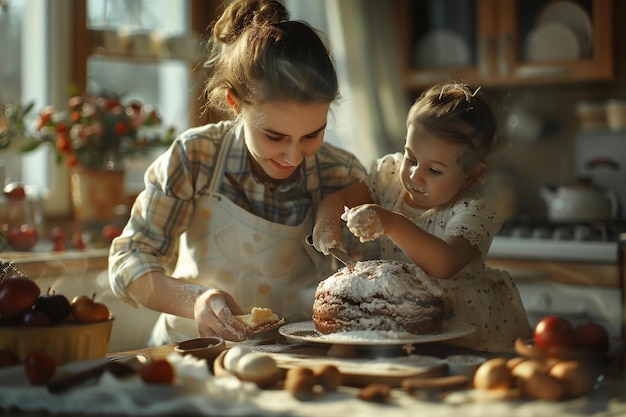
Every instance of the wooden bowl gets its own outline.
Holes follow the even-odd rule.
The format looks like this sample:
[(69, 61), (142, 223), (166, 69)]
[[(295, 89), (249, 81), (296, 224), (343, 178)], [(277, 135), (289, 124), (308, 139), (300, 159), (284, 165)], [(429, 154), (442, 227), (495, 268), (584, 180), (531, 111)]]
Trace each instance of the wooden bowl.
[(555, 347), (547, 349), (541, 349), (535, 346), (534, 341), (532, 339), (517, 339), (515, 342), (515, 350), (520, 356), (531, 359), (544, 360), (550, 363), (554, 363), (560, 361), (576, 361), (584, 364), (591, 370), (595, 377), (605, 376), (613, 373), (615, 369), (619, 369), (621, 358), (624, 354), (624, 344), (618, 341), (611, 340), (608, 351), (597, 351), (578, 348), (566, 347)]
[(7, 349), (16, 353), (22, 363), (28, 354), (34, 351), (43, 351), (55, 358), (59, 365), (71, 362), (104, 357), (108, 351), (111, 332), (114, 320), (112, 315), (108, 320), (100, 322), (84, 324), (70, 322), (56, 325), (35, 327), (7, 326), (0, 326), (0, 349)]
[(486, 358), (481, 356), (471, 355), (457, 354), (459, 355), (451, 355), (444, 359), (448, 365), (449, 374), (454, 375), (466, 375), (472, 379), (476, 370), (480, 365), (486, 361)]
[(589, 350), (571, 347), (559, 347), (557, 346), (546, 349), (541, 349), (536, 346), (533, 339), (524, 339), (518, 338), (515, 342), (515, 351), (521, 356), (532, 359), (548, 359), (567, 360), (590, 361), (601, 361), (610, 359), (612, 355), (607, 351), (599, 351)]
[(223, 339), (219, 337), (201, 337), (184, 341), (175, 346), (175, 351), (183, 355), (191, 355), (199, 359), (206, 359), (209, 368), (213, 368), (213, 364), (217, 356), (226, 349), (226, 345)]

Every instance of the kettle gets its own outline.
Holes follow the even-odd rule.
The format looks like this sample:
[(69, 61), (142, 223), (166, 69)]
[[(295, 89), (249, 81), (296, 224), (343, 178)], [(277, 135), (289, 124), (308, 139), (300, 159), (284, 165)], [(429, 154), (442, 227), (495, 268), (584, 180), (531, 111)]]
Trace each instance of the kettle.
[(558, 222), (587, 221), (600, 221), (614, 219), (617, 217), (618, 209), (617, 196), (615, 192), (608, 190), (604, 190), (594, 187), (589, 181), (581, 180), (577, 185), (565, 186), (555, 186), (545, 185), (540, 188), (540, 194), (546, 203), (548, 210), (548, 216), (551, 221)]

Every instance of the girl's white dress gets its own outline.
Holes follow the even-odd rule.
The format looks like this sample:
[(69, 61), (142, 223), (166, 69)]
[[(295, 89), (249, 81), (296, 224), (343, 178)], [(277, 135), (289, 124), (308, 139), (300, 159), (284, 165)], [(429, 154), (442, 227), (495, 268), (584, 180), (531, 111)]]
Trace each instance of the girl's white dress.
[[(480, 249), (481, 255), (472, 260), (469, 264), (450, 279), (438, 279), (445, 291), (446, 320), (473, 323), (477, 332), (459, 339), (451, 340), (448, 344), (479, 350), (501, 352), (513, 350), (515, 339), (519, 337), (530, 337), (531, 329), (519, 293), (513, 280), (508, 272), (487, 267), (485, 260), (494, 235), (498, 232), (502, 224), (502, 220), (476, 192), (469, 190), (458, 197), (450, 206), (424, 212), (406, 205), (404, 197), (406, 192), (400, 180), (400, 166), (404, 155), (400, 153), (384, 156), (374, 163), (366, 180), (373, 201), (385, 208), (403, 214), (424, 230), (442, 239), (452, 236), (461, 236)], [(381, 242), (381, 259), (394, 259), (411, 262), (407, 256), (387, 237), (383, 235)]]

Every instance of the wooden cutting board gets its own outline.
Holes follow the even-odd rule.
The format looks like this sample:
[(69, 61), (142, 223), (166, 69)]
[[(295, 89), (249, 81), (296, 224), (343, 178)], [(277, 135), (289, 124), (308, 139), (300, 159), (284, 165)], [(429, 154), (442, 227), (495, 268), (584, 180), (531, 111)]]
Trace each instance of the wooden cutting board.
[(414, 355), (403, 357), (368, 359), (353, 359), (335, 358), (285, 353), (269, 354), (276, 362), (279, 368), (287, 370), (296, 367), (307, 367), (313, 369), (326, 365), (335, 365), (344, 376), (343, 385), (362, 387), (372, 383), (383, 383), (395, 388), (399, 387), (404, 378), (433, 378), (448, 375), (448, 364), (443, 360), (432, 356)]

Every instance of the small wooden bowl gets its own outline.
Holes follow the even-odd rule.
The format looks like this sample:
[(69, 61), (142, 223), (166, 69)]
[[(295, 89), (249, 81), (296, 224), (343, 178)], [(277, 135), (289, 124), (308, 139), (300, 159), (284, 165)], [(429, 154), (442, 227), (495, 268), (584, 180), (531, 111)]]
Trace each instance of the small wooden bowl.
[(445, 360), (448, 365), (449, 375), (465, 375), (469, 377), (469, 378), (473, 378), (474, 374), (476, 370), (480, 365), (486, 361), (486, 358), (484, 357), (473, 355), (452, 355), (448, 356)]
[(175, 352), (179, 353), (182, 355), (191, 355), (199, 359), (206, 359), (209, 368), (213, 368), (215, 359), (223, 352), (226, 350), (226, 345), (223, 339), (219, 337), (201, 337), (184, 341), (175, 346)]

